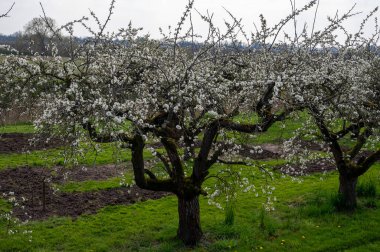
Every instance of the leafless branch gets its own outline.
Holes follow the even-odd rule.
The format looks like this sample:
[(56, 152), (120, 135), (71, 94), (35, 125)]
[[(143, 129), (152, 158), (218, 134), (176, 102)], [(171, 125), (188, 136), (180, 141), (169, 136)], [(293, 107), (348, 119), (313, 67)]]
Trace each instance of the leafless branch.
[(8, 15), (11, 11), (13, 8), (15, 4), (15, 2), (14, 2), (11, 7), (10, 7), (6, 13), (0, 15), (0, 18), (7, 17), (8, 17)]

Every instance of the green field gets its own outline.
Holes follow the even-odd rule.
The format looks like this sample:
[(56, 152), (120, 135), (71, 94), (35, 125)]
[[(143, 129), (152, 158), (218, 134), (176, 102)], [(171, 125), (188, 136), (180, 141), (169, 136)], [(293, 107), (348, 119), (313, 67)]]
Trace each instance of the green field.
[[(233, 225), (224, 224), (224, 211), (209, 205), (206, 198), (201, 198), (201, 220), (204, 236), (200, 244), (192, 249), (186, 248), (175, 237), (178, 222), (177, 211), (177, 200), (173, 195), (156, 200), (150, 200), (129, 205), (117, 205), (104, 207), (95, 214), (86, 214), (77, 218), (65, 217), (54, 217), (41, 221), (32, 221), (15, 229), (17, 233), (7, 235), (7, 224), (5, 220), (0, 221), (0, 251), (215, 251), (380, 251), (380, 215), (377, 208), (380, 204), (380, 197), (375, 193), (370, 194), (366, 188), (380, 188), (380, 166), (378, 162), (360, 181), (358, 186), (361, 190), (358, 209), (354, 212), (339, 212), (334, 208), (337, 203), (338, 176), (336, 172), (307, 176), (295, 180), (289, 177), (284, 177), (274, 171), (274, 180), (269, 180), (256, 169), (241, 167), (243, 175), (249, 178), (257, 188), (268, 183), (275, 188), (273, 196), (277, 198), (274, 204), (275, 210), (270, 212), (263, 211), (264, 196), (256, 197), (254, 192), (238, 192), (235, 213), (235, 221)], [(27, 165), (32, 167), (61, 165), (62, 161), (59, 150), (38, 151), (27, 154), (0, 154), (0, 170), (10, 169)], [(59, 186), (62, 192), (84, 192), (110, 189), (119, 187), (119, 176), (100, 181), (90, 180), (78, 182), (69, 182)], [(113, 163), (115, 159), (112, 146), (105, 145), (102, 152), (95, 158), (94, 154), (89, 154), (81, 162), (86, 165), (93, 165), (94, 159), (97, 165)], [(282, 127), (276, 126), (267, 133), (261, 135), (251, 143), (277, 142), (290, 136), (291, 132), (282, 132)], [(0, 133), (11, 132), (33, 132), (32, 125), (14, 125), (0, 128)], [(121, 154), (121, 164), (125, 166), (125, 175), (128, 181), (132, 179), (129, 150)], [(259, 165), (266, 165), (269, 169), (286, 161), (280, 160), (259, 161)], [(0, 198), (0, 213), (9, 211), (10, 205)], [(297, 123), (289, 121), (291, 130), (298, 128)], [(207, 181), (205, 186), (212, 187), (212, 181)], [(23, 234), (27, 230), (32, 230), (31, 234)], [(213, 171), (217, 170), (219, 164), (214, 167)]]

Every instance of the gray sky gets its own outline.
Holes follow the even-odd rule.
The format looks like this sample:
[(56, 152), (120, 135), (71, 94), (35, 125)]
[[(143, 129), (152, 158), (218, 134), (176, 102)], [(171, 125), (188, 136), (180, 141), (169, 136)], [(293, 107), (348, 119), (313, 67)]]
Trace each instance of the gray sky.
[[(39, 3), (41, 1), (46, 11), (47, 15), (55, 19), (59, 25), (63, 24), (74, 19), (89, 15), (89, 9), (93, 10), (102, 20), (106, 17), (110, 0), (0, 0), (0, 14), (4, 13), (15, 1), (16, 3), (8, 18), (4, 18), (0, 20), (0, 33), (9, 34), (22, 30), (25, 24), (34, 17), (40, 16), (42, 13)], [(158, 29), (160, 27), (165, 29), (170, 25), (174, 26), (179, 20), (188, 1), (184, 0), (117, 0), (114, 14), (108, 27), (109, 29), (114, 31), (122, 27), (126, 27), (130, 20), (135, 27), (143, 27), (145, 33), (149, 33), (154, 37), (160, 37)], [(253, 22), (259, 24), (259, 14), (264, 14), (269, 24), (274, 24), (290, 13), (291, 9), (289, 0), (195, 0), (195, 8), (204, 13), (208, 10), (214, 14), (216, 24), (223, 25), (223, 19), (228, 19), (228, 16), (223, 7), (227, 9), (237, 17), (242, 18), (244, 26), (247, 31), (254, 31)], [(316, 24), (316, 28), (321, 27), (326, 24), (326, 16), (334, 16), (337, 10), (341, 13), (345, 12), (353, 6), (355, 2), (357, 3), (356, 10), (364, 13), (346, 23), (346, 27), (350, 30), (355, 31), (359, 26), (362, 18), (369, 12), (380, 4), (380, 0), (320, 0), (320, 7)], [(312, 22), (314, 10), (309, 11), (307, 13), (299, 17), (299, 26), (300, 28), (306, 20), (312, 27)], [(200, 20), (194, 17), (194, 24), (199, 33), (205, 32), (205, 27)], [(83, 36), (87, 35), (86, 31), (79, 27), (76, 30), (76, 35)], [(306, 0), (296, 0), (297, 7), (300, 8), (309, 1)], [(379, 13), (375, 16), (380, 17)]]

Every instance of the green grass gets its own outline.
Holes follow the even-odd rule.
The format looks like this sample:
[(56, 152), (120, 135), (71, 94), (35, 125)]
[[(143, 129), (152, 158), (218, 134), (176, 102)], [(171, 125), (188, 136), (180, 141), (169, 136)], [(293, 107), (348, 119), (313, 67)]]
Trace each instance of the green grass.
[[(290, 139), (291, 137), (295, 136), (295, 131), (304, 127), (303, 123), (307, 121), (308, 118), (310, 118), (306, 111), (294, 113), (291, 117), (283, 121), (274, 123), (267, 132), (252, 134), (245, 134), (233, 132), (228, 132), (227, 135), (228, 138), (235, 138), (237, 142), (245, 144), (250, 144), (257, 145), (269, 143), (281, 143), (286, 140)], [(258, 122), (258, 116), (249, 114), (241, 114), (233, 118), (235, 122), (245, 123), (249, 123), (254, 124)], [(339, 141), (342, 146), (352, 148), (356, 143), (356, 139), (351, 139), (351, 135), (349, 134), (343, 138), (339, 140)], [(365, 149), (374, 151), (380, 148), (380, 143), (378, 143), (373, 146), (369, 146), (362, 149)], [(316, 136), (306, 136), (304, 135), (300, 137), (306, 141), (315, 139), (315, 137), (321, 138), (319, 134)], [(341, 130), (341, 122), (337, 121), (335, 131)]]
[(62, 185), (58, 185), (57, 187), (60, 191), (67, 192), (84, 192), (102, 190), (120, 187), (121, 177), (116, 177), (101, 181), (91, 180), (80, 182), (69, 182)]
[[(365, 195), (358, 198), (358, 211), (351, 213), (337, 212), (334, 205), (338, 187), (338, 176), (336, 172), (325, 175), (318, 174), (301, 178), (304, 182), (287, 177), (283, 178), (279, 173), (274, 172), (275, 179), (271, 181), (256, 169), (242, 167), (242, 175), (248, 177), (254, 184), (258, 190), (268, 182), (276, 188), (273, 195), (278, 198), (274, 205), (276, 210), (272, 212), (264, 212), (262, 206), (266, 197), (256, 197), (254, 192), (245, 193), (239, 192), (234, 217), (234, 225), (225, 225), (225, 212), (207, 204), (207, 199), (201, 197), (201, 220), (204, 236), (202, 242), (192, 250), (184, 247), (175, 237), (178, 221), (176, 196), (170, 196), (157, 200), (150, 200), (127, 206), (108, 206), (91, 215), (83, 215), (75, 219), (67, 217), (52, 217), (46, 220), (32, 222), (18, 228), (20, 232), (13, 235), (5, 234), (5, 223), (0, 222), (0, 251), (180, 251), (344, 251), (380, 251), (380, 214), (376, 206), (380, 206), (379, 195), (370, 193), (373, 187), (378, 188), (380, 183), (380, 164), (376, 163), (358, 182), (366, 184), (368, 180), (371, 186), (364, 186)], [(13, 168), (19, 166), (49, 166), (63, 163), (59, 150), (33, 152), (29, 154), (0, 155), (0, 169)], [(116, 177), (101, 181), (70, 182), (58, 186), (61, 191), (70, 192), (84, 192), (119, 187), (120, 179)], [(103, 145), (103, 151), (96, 155), (89, 153), (81, 162), (86, 165), (99, 164), (113, 163), (117, 159), (122, 162), (129, 162), (131, 158), (130, 151), (124, 150), (115, 157), (113, 145)], [(263, 134), (252, 140), (255, 143), (274, 142), (287, 137), (280, 124), (276, 124), (268, 133)], [(278, 165), (284, 164), (285, 160), (256, 161), (256, 165), (264, 165), (269, 168)], [(0, 198), (0, 212), (9, 210), (9, 204)], [(25, 230), (33, 230), (32, 242), (28, 242), (29, 236), (21, 233)], [(217, 163), (210, 171), (214, 173), (225, 166)], [(298, 122), (288, 121), (290, 129), (295, 129), (299, 126)], [(129, 171), (125, 176), (129, 182), (133, 176)], [(213, 186), (213, 180), (207, 180), (205, 186)], [(148, 159), (153, 156), (147, 151), (145, 155)], [(158, 164), (153, 170), (157, 172), (160, 168)]]
[(359, 183), (357, 185), (357, 193), (359, 197), (376, 197), (377, 193), (377, 187), (375, 182), (372, 178), (368, 178), (364, 177), (364, 178), (359, 179)]
[[(230, 138), (235, 138), (238, 143), (249, 144), (253, 144), (255, 145), (267, 143), (280, 143), (290, 138), (294, 135), (294, 130), (298, 129), (302, 125), (293, 121), (286, 121), (284, 122), (277, 122), (266, 132), (262, 133), (258, 133), (254, 135), (244, 134), (240, 133), (228, 132), (227, 136)], [(286, 125), (286, 129), (283, 128), (283, 125)]]
[(54, 164), (58, 164), (63, 163), (63, 159), (60, 155), (60, 150), (49, 150), (47, 151), (34, 151), (30, 153), (10, 154), (0, 154), (0, 169), (13, 168), (23, 166), (50, 166)]
[[(275, 180), (272, 185), (276, 187), (275, 194), (278, 200), (275, 204), (276, 210), (270, 213), (262, 212), (261, 204), (264, 198), (255, 198), (252, 193), (240, 193), (237, 205), (234, 226), (224, 225), (224, 212), (208, 205), (205, 199), (201, 199), (201, 218), (204, 234), (204, 240), (194, 251), (249, 251), (263, 248), (263, 251), (336, 251), (359, 248), (363, 251), (368, 248), (379, 250), (380, 229), (379, 225), (380, 215), (376, 209), (364, 207), (364, 201), (359, 200), (359, 209), (354, 213), (338, 213), (333, 208), (330, 197), (337, 189), (337, 173), (327, 175), (321, 182), (319, 175), (304, 178), (304, 183), (293, 182), (288, 178)], [(110, 206), (103, 209), (94, 215), (85, 215), (76, 219), (55, 217), (45, 221), (32, 222), (26, 226), (33, 231), (33, 242), (27, 242), (27, 236), (20, 234), (11, 236), (0, 234), (0, 251), (139, 251), (188, 251), (183, 245), (174, 238), (178, 221), (177, 214), (177, 205), (175, 196), (171, 196), (159, 200), (142, 202), (129, 206)], [(376, 177), (379, 173), (380, 166), (376, 165), (372, 172)], [(379, 198), (375, 198), (376, 204), (380, 203)], [(258, 176), (255, 182), (260, 183)]]
[(8, 203), (8, 201), (7, 203), (4, 199), (0, 198), (0, 213), (5, 212), (10, 210), (9, 207), (10, 207)]
[[(56, 165), (64, 165), (63, 149), (52, 149), (44, 151), (33, 151), (29, 153), (9, 154), (0, 154), (0, 169), (12, 168), (26, 166), (36, 167), (39, 166), (48, 167)], [(129, 149), (116, 150), (113, 145), (107, 144), (102, 144), (102, 150), (96, 153), (93, 151), (89, 151), (84, 157), (79, 159), (79, 164), (84, 165), (91, 165), (98, 164), (96, 165), (108, 164), (118, 162), (126, 162), (131, 160), (131, 153)], [(150, 151), (146, 150), (144, 152), (144, 156), (147, 160), (153, 157)]]
[[(230, 132), (226, 133), (229, 138), (235, 138), (239, 143), (250, 144), (255, 144), (255, 145), (267, 143), (280, 143), (294, 136), (294, 131), (302, 127), (302, 123), (303, 123), (309, 115), (305, 112), (301, 112), (293, 115), (298, 119), (290, 118), (281, 122), (277, 122), (272, 125), (267, 132), (254, 134), (254, 135)], [(258, 123), (258, 116), (249, 114), (241, 114), (233, 118), (235, 122), (254, 124)]]
[(18, 124), (4, 125), (0, 125), (0, 134), (7, 133), (33, 133), (36, 131), (31, 123), (20, 123)]

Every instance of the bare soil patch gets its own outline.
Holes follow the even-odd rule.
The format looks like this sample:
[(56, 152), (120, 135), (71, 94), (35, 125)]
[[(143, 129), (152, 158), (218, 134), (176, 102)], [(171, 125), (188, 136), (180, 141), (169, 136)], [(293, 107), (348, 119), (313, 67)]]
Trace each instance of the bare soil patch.
[(335, 171), (336, 167), (334, 163), (327, 159), (316, 159), (318, 160), (313, 160), (308, 162), (304, 165), (298, 164), (290, 164), (278, 166), (274, 167), (274, 169), (279, 170), (281, 173), (286, 174), (292, 176), (301, 176), (310, 174), (315, 173), (320, 173), (324, 172)]
[(26, 133), (4, 133), (0, 135), (0, 154), (23, 153), (21, 152), (30, 151), (41, 150), (55, 148), (62, 146), (62, 142), (56, 139), (53, 139), (48, 142), (42, 141), (38, 141), (30, 145), (30, 141), (36, 134)]
[[(25, 168), (7, 169), (0, 172), (0, 194), (5, 193), (13, 192), (19, 201), (23, 196), (26, 200), (22, 205), (26, 208), (15, 207), (14, 212), (15, 216), (23, 220), (29, 217), (34, 220), (45, 219), (52, 216), (70, 216), (75, 218), (80, 215), (85, 214), (91, 214), (95, 213), (101, 208), (111, 205), (127, 205), (150, 199), (157, 199), (167, 195), (169, 193), (154, 192), (141, 189), (136, 186), (130, 187), (124, 187), (88, 192), (67, 193), (65, 192), (55, 192), (48, 182), (45, 185), (45, 190), (43, 181), (45, 177), (49, 177), (51, 175), (48, 170), (41, 168)], [(86, 177), (78, 171), (77, 175), (72, 175), (72, 179), (77, 180), (87, 179), (95, 174), (90, 172), (88, 177)], [(50, 182), (57, 183), (62, 182), (62, 176), (52, 176)], [(45, 211), (43, 208), (43, 202), (45, 202)], [(29, 215), (25, 216), (25, 211)]]
[(250, 158), (256, 160), (276, 159), (280, 158), (281, 154), (279, 150), (277, 149), (275, 145), (262, 145), (258, 150), (248, 145), (241, 145), (241, 147), (239, 151), (239, 155)]
[(54, 179), (56, 182), (63, 183), (64, 180), (69, 181), (75, 181), (79, 182), (89, 180), (105, 180), (109, 178), (116, 177), (122, 174), (125, 170), (125, 165), (124, 164), (120, 165), (104, 165), (93, 167), (84, 167), (80, 166), (71, 168), (58, 167), (54, 168)]

